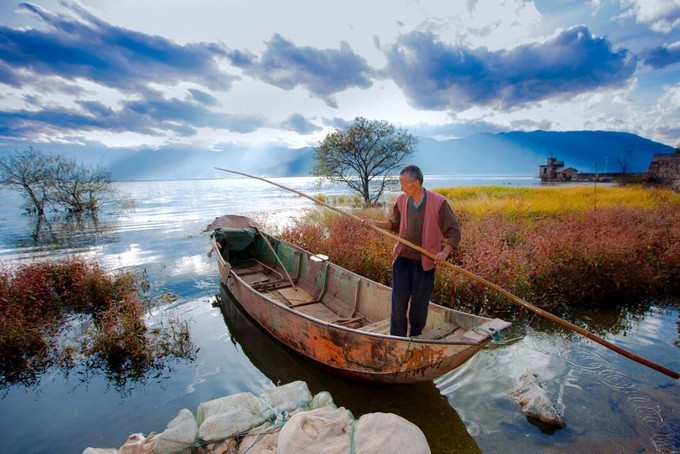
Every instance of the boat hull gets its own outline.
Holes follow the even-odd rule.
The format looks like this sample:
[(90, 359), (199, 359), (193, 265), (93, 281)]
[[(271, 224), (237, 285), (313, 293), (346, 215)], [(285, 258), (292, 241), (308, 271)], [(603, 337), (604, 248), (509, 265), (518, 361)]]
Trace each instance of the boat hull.
[[(326, 257), (317, 256), (259, 231), (248, 218), (226, 215), (211, 224), (214, 231), (212, 242), (217, 258), (221, 283), (251, 318), (277, 340), (293, 350), (335, 373), (357, 380), (369, 382), (404, 384), (430, 381), (463, 364), (511, 324), (498, 319), (489, 319), (430, 304), (424, 335), (409, 338), (389, 335), (390, 289), (328, 262)], [(229, 227), (227, 242), (220, 235)]]
[(359, 381), (384, 383), (405, 384), (430, 381), (461, 365), (481, 349), (488, 341), (476, 345), (423, 342), (390, 336), (363, 333), (304, 317), (273, 302), (254, 290), (232, 271), (223, 270), (222, 284), (253, 320), (261, 326), (276, 339), (295, 351), (337, 374)]

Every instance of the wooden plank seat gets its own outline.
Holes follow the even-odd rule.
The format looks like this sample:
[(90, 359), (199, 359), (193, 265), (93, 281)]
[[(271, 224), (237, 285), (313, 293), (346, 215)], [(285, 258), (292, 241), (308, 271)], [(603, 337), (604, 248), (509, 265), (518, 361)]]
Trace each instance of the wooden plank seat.
[(459, 326), (453, 323), (449, 323), (440, 326), (434, 329), (424, 332), (420, 335), (415, 337), (416, 339), (420, 339), (435, 340), (442, 339), (452, 334), (457, 330), (463, 331)]
[(385, 334), (389, 334), (390, 326), (390, 318), (382, 320), (364, 326), (360, 328), (361, 330), (374, 333)]

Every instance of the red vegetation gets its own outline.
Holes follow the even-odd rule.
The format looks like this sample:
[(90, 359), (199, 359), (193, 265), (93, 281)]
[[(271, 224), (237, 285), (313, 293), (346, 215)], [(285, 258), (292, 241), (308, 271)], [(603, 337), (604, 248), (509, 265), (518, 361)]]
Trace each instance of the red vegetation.
[[(459, 215), (463, 236), (456, 264), (530, 301), (544, 306), (556, 303), (583, 304), (626, 301), (638, 298), (680, 293), (680, 212), (675, 210), (610, 207), (549, 217), (528, 219), (511, 218), (501, 213), (478, 216)], [(361, 226), (347, 217), (330, 216), (321, 221), (303, 221), (284, 231), (283, 238), (310, 251), (328, 255), (334, 263), (389, 286), (392, 240)], [(433, 300), (439, 304), (472, 306), (491, 303), (500, 304), (503, 299), (448, 268), (437, 272)], [(373, 219), (381, 215), (373, 213)]]

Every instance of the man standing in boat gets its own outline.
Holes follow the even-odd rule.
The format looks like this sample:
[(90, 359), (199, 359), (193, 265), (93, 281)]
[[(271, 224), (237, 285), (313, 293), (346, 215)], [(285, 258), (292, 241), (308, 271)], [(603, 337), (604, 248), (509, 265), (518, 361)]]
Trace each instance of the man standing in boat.
[(391, 219), (385, 221), (363, 220), (364, 225), (371, 224), (379, 228), (390, 230), (402, 237), (436, 256), (434, 261), (415, 250), (398, 242), (394, 247), (392, 269), (392, 300), (390, 334), (405, 337), (410, 323), (409, 337), (417, 336), (421, 334), (426, 322), (429, 302), (433, 290), (435, 267), (449, 258), (453, 253), (457, 252), (461, 236), (461, 230), (451, 207), (444, 197), (424, 188), (422, 171), (416, 165), (408, 165), (401, 170), (399, 178), (402, 192), (398, 196), (392, 211)]

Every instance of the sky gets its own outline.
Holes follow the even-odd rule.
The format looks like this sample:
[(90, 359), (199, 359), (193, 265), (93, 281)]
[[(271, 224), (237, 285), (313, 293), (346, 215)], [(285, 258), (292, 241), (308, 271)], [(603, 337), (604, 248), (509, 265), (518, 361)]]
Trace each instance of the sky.
[(548, 130), (601, 130), (630, 132), (674, 147), (680, 140), (680, 0), (503, 0), (431, 1), (369, 0), (333, 2), (305, 0), (101, 0), (16, 2), (0, 1), (0, 150), (96, 147), (111, 150), (219, 150), (315, 146), (329, 131), (347, 126), (355, 117), (386, 120), (416, 135), (443, 140), (484, 132)]

